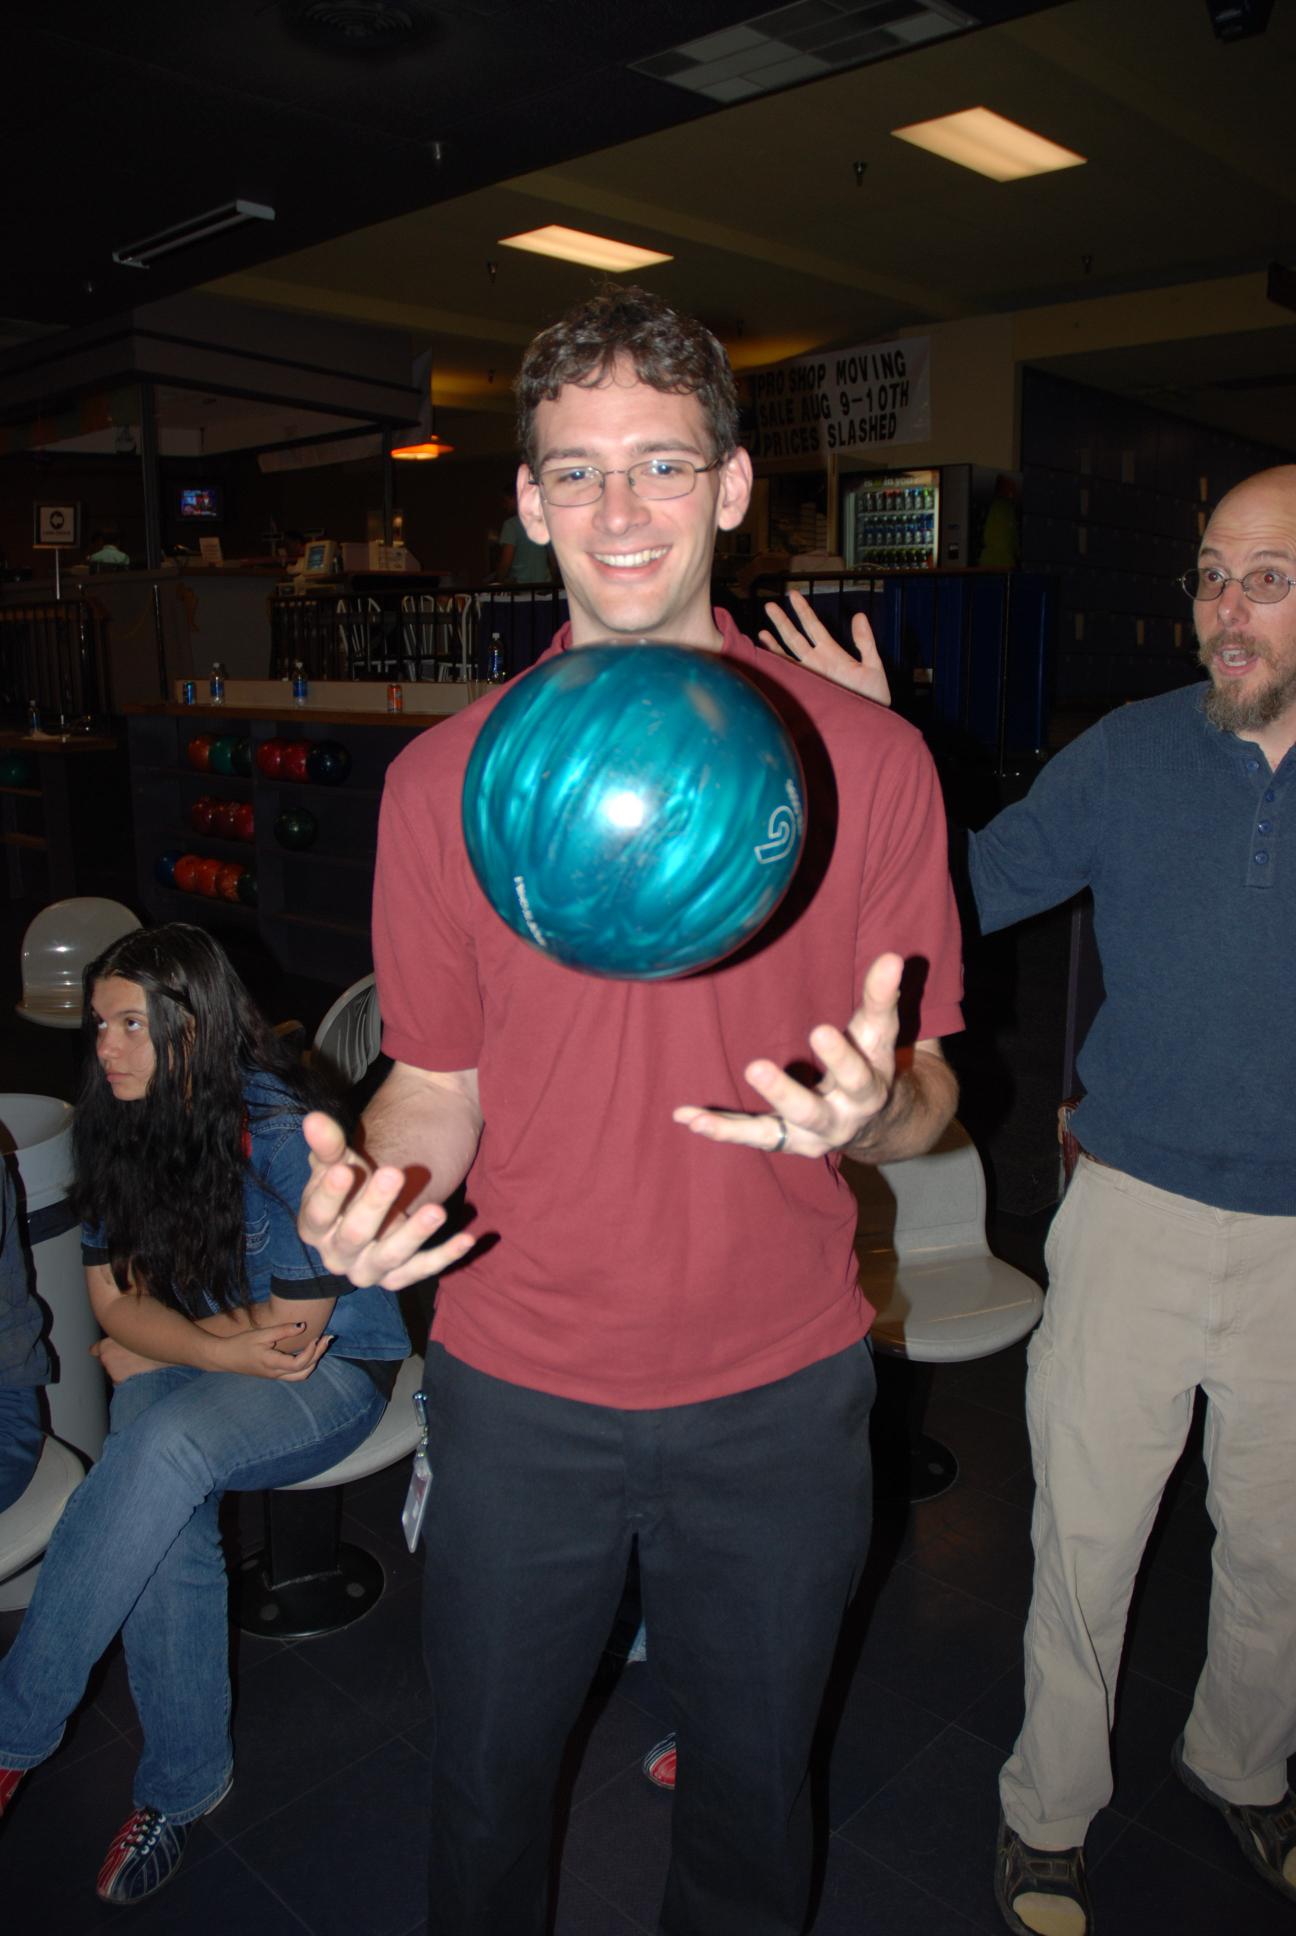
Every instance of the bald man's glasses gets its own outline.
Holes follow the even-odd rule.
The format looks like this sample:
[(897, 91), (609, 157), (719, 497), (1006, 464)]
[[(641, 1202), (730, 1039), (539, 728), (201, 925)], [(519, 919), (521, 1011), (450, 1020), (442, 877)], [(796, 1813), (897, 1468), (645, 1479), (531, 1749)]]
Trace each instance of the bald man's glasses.
[(1273, 568), (1257, 568), (1240, 577), (1233, 577), (1217, 568), (1209, 567), (1190, 570), (1181, 576), (1178, 582), (1188, 597), (1197, 603), (1218, 601), (1229, 583), (1238, 583), (1249, 601), (1255, 604), (1277, 603), (1285, 599), (1296, 581)]

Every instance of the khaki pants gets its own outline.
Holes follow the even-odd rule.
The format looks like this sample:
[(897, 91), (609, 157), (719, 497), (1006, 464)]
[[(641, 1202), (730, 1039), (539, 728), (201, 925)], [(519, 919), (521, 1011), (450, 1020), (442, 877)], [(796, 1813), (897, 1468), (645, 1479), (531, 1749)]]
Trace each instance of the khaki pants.
[(1296, 1218), (1218, 1211), (1084, 1158), (1051, 1230), (1046, 1256), (1051, 1280), (1043, 1321), (1030, 1347), (1027, 1410), (1037, 1488), (1032, 1534), (1036, 1557), (1033, 1599), (1025, 1633), (1026, 1717), (999, 1784), (1006, 1822), (1032, 1846), (1055, 1849), (1081, 1845), (1090, 1821), (1111, 1797), (1110, 1732), (1130, 1594), (1164, 1485), (1183, 1448), (1198, 1385), (1209, 1399), (1204, 1450), (1209, 1476), (1207, 1506), (1216, 1529), (1207, 1657), (1185, 1732), (1185, 1761), (1215, 1792), (1237, 1804), (1273, 1804), (1286, 1793), (1286, 1756), (1296, 1748)]

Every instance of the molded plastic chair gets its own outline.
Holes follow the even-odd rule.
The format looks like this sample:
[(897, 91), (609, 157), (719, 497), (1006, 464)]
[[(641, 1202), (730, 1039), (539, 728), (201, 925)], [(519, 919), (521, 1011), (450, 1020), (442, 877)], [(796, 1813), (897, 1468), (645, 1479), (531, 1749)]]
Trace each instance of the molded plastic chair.
[(414, 1452), (421, 1430), (412, 1399), (423, 1383), (423, 1355), (415, 1353), (402, 1364), (388, 1407), (368, 1437), (341, 1461), (315, 1477), (265, 1493), (266, 1541), (264, 1548), (243, 1562), (236, 1591), (237, 1623), (245, 1631), (268, 1637), (302, 1639), (337, 1630), (365, 1614), (380, 1598), (386, 1578), (380, 1561), (362, 1547), (340, 1540), (342, 1485), (381, 1471)]
[(352, 984), (333, 1004), (319, 1025), (312, 1046), (312, 1055), (327, 1065), (346, 1087), (352, 1087), (362, 1079), (381, 1052), (381, 1023), (374, 975), (370, 973)]
[(135, 914), (119, 902), (97, 897), (77, 897), (53, 902), (34, 917), (24, 935), (21, 958), (23, 995), (16, 1010), (24, 1019), (45, 1027), (76, 1029), (81, 1025), (82, 975), (85, 966), (121, 936), (142, 926)]
[(84, 1476), (84, 1469), (77, 1455), (53, 1437), (47, 1436), (34, 1475), (20, 1498), (0, 1515), (0, 1610), (13, 1610), (27, 1605), (33, 1582), (33, 1563), (40, 1559), (69, 1497)]
[[(1043, 1310), (1043, 1293), (1029, 1276), (991, 1254), (985, 1236), (986, 1190), (979, 1154), (963, 1126), (953, 1120), (932, 1152), (904, 1162), (873, 1166), (844, 1161), (842, 1168), (861, 1206), (856, 1241), (862, 1290), (878, 1313), (872, 1336), (876, 1348), (889, 1355), (922, 1364), (952, 1363), (987, 1356), (1020, 1340), (1034, 1328)], [(953, 1452), (925, 1437), (915, 1449), (916, 1477), (910, 1497), (933, 1498), (953, 1484), (958, 1468)]]
[(18, 1175), (20, 1220), (32, 1270), (32, 1289), (51, 1315), (48, 1341), (55, 1361), (55, 1377), (45, 1389), (51, 1431), (89, 1460), (98, 1458), (108, 1427), (109, 1382), (90, 1350), (102, 1334), (87, 1296), (80, 1244), (80, 1222), (73, 1207), (72, 1105), (53, 1097), (17, 1093), (0, 1093), (0, 1160), (11, 1161)]

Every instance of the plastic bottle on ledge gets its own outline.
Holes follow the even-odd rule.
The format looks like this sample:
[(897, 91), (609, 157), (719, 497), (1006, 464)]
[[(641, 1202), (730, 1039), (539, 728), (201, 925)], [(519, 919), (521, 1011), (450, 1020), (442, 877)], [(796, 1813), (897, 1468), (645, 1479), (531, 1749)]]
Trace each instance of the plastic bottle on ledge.
[(28, 703), (27, 712), (27, 734), (34, 737), (41, 733), (41, 716), (39, 706), (35, 698), (31, 698)]
[(209, 694), (210, 702), (213, 706), (225, 704), (225, 669), (222, 662), (216, 661), (212, 663), (209, 680)]
[(505, 665), (504, 652), (501, 635), (497, 632), (492, 634), (487, 663), (485, 681), (486, 685), (498, 685), (507, 682), (508, 674)]
[(309, 688), (307, 675), (303, 662), (299, 659), (293, 661), (291, 669), (291, 689), (294, 706), (301, 707), (307, 705)]

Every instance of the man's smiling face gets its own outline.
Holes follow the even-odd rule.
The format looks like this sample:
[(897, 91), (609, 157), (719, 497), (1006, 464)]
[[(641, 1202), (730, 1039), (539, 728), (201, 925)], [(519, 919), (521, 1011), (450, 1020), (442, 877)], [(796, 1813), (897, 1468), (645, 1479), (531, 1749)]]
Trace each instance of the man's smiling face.
[[(716, 531), (740, 524), (750, 496), (752, 467), (745, 451), (734, 451), (718, 469), (703, 471), (688, 496), (653, 502), (637, 496), (624, 475), (607, 475), (602, 495), (591, 504), (573, 507), (547, 506), (527, 464), (518, 471), (519, 510), (529, 534), (538, 542), (552, 542), (569, 599), (573, 644), (644, 640), (716, 648), (718, 640), (711, 609), (710, 584)], [(623, 361), (610, 376), (589, 385), (564, 385), (554, 401), (541, 401), (535, 412), (536, 477), (554, 463), (589, 464), (606, 473), (619, 472), (648, 457), (676, 457), (703, 468), (715, 459), (703, 406), (692, 396), (659, 391), (641, 382)]]

